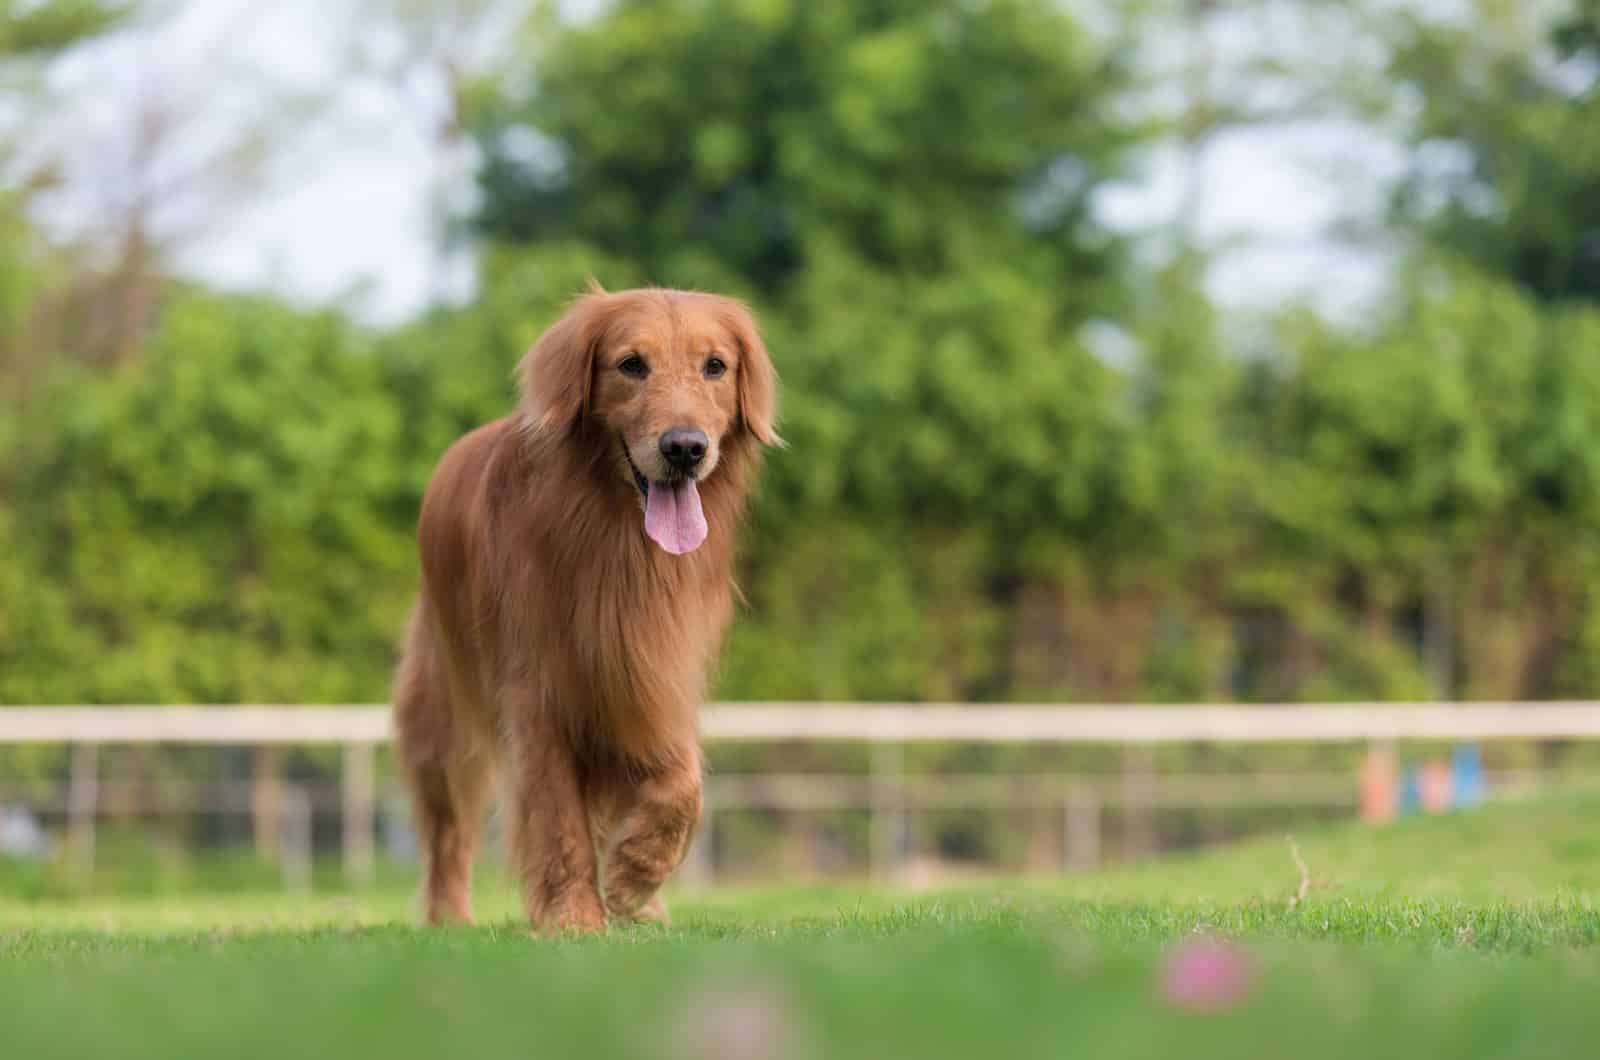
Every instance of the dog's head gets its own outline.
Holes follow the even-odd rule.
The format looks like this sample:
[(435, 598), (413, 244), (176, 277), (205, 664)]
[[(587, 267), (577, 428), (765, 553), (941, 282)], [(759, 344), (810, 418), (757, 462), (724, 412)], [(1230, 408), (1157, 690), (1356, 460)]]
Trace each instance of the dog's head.
[(618, 481), (638, 493), (648, 535), (669, 553), (682, 554), (699, 546), (707, 531), (698, 491), (742, 433), (765, 445), (775, 445), (776, 375), (752, 317), (740, 302), (716, 295), (658, 289), (606, 292), (596, 288), (578, 299), (525, 356), (520, 370), (529, 420), (538, 432), (565, 432), (587, 424), (614, 446)]

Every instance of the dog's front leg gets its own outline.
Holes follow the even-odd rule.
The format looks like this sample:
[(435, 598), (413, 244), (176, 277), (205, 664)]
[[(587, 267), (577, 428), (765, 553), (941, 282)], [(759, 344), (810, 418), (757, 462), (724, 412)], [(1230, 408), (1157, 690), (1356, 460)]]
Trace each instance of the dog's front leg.
[(602, 889), (607, 910), (614, 916), (654, 920), (665, 919), (664, 907), (651, 899), (666, 878), (683, 860), (697, 825), (702, 807), (702, 780), (698, 753), (693, 753), (682, 762), (651, 773), (643, 781), (631, 786), (620, 800), (623, 810), (605, 836), (604, 877)]
[(516, 715), (510, 724), (511, 768), (506, 771), (511, 808), (510, 835), (512, 851), (530, 921), (540, 933), (587, 932), (603, 929), (607, 919), (598, 893), (596, 860), (576, 759), (555, 726), (540, 723), (542, 712), (532, 710)]

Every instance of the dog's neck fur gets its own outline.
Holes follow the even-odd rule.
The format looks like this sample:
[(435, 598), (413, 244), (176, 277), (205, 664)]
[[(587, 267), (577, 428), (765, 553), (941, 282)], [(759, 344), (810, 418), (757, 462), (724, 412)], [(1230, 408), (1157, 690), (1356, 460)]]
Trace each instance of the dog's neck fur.
[[(534, 670), (514, 676), (544, 689), (583, 687), (591, 691), (588, 703), (551, 702), (545, 692), (543, 708), (557, 712), (575, 749), (586, 758), (615, 760), (633, 769), (649, 769), (697, 752), (697, 711), (732, 608), (732, 561), (748, 485), (760, 459), (758, 446), (740, 429), (724, 440), (718, 466), (699, 487), (708, 527), (708, 538), (695, 552), (671, 556), (645, 536), (640, 500), (610, 433), (599, 424), (582, 422), (561, 436), (529, 429), (524, 422), (508, 433), (498, 472), (486, 485), (494, 499), (522, 492), (516, 503), (492, 503), (490, 533), (518, 543), (516, 548), (496, 550), (508, 568), (486, 574), (498, 593), (546, 594), (549, 604), (532, 612), (560, 625), (543, 631), (539, 643), (566, 642), (564, 657), (528, 660), (522, 645), (503, 645), (502, 661)], [(500, 607), (501, 614), (528, 613), (528, 608)], [(550, 679), (559, 667), (563, 680)]]

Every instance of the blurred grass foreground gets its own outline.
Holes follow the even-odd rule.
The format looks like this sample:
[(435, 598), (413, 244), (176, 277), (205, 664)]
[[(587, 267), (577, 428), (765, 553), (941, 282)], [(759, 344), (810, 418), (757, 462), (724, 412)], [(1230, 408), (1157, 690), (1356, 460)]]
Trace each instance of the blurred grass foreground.
[(867, 888), (733, 890), (677, 900), (674, 927), (636, 927), (585, 940), (533, 941), (512, 915), (511, 895), (487, 886), (479, 897), (487, 927), (425, 931), (395, 923), (411, 912), (400, 893), (351, 899), (265, 897), (103, 901), (35, 908), (0, 900), (0, 984), (9, 1046), (28, 1056), (281, 1055), (290, 1040), (299, 1051), (404, 1057), (529, 1051), (592, 1056), (788, 1057), (1058, 1055), (1064, 1050), (1141, 1057), (1250, 1055), (1290, 1040), (1297, 1056), (1569, 1057), (1587, 1055), (1599, 1026), (1593, 1003), (1600, 921), (1594, 902), (1600, 855), (1591, 824), (1600, 808), (1592, 792), (1371, 829), (1346, 827), (1302, 831), (1297, 847), (1313, 878), (1308, 888), (1278, 836), (1229, 851), (1054, 884), (969, 886), (912, 898)]

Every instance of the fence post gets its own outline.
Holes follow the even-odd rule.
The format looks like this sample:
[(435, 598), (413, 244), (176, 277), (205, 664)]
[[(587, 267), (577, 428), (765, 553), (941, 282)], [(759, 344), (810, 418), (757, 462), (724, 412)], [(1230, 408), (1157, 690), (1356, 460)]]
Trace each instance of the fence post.
[(313, 861), (311, 801), (304, 789), (298, 785), (287, 785), (278, 792), (280, 817), (277, 823), (278, 853), (285, 890), (295, 893), (305, 893), (311, 889)]
[(281, 837), (279, 832), (286, 812), (282, 805), (284, 794), (283, 769), (284, 751), (280, 745), (262, 745), (255, 747), (252, 754), (251, 809), (254, 846), (258, 857), (270, 861), (278, 856)]
[(1129, 856), (1140, 856), (1155, 851), (1157, 841), (1154, 818), (1155, 772), (1154, 755), (1150, 747), (1131, 743), (1125, 748), (1123, 785), (1124, 789), (1124, 840)]
[(375, 757), (374, 746), (364, 743), (345, 744), (342, 775), (342, 836), (344, 871), (347, 882), (353, 884), (369, 884), (374, 876)]
[(1370, 741), (1366, 757), (1359, 773), (1359, 813), (1362, 820), (1371, 823), (1386, 823), (1394, 818), (1398, 809), (1399, 784), (1398, 755), (1395, 741), (1391, 739), (1375, 739)]
[(68, 803), (68, 840), (73, 868), (80, 881), (87, 882), (92, 875), (95, 856), (95, 832), (98, 801), (98, 747), (92, 743), (77, 743), (71, 749)]
[(904, 746), (896, 741), (873, 744), (871, 762), (872, 777), (871, 790), (871, 876), (880, 882), (889, 880), (896, 875), (904, 848), (905, 829), (904, 810)]
[(1064, 833), (1063, 840), (1065, 861), (1067, 868), (1086, 871), (1096, 869), (1100, 863), (1101, 831), (1101, 806), (1098, 794), (1088, 785), (1074, 785), (1069, 791), (1064, 807)]

